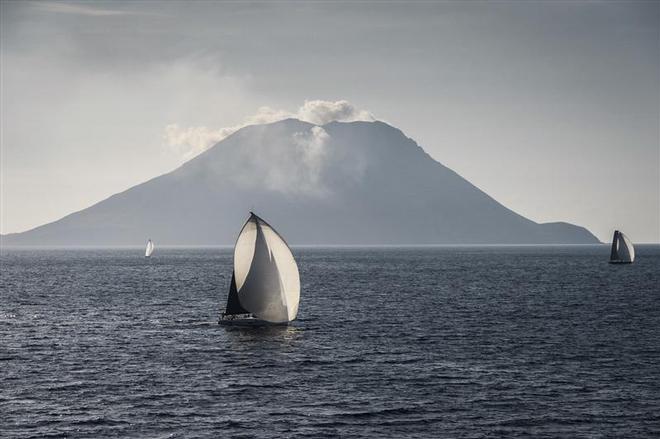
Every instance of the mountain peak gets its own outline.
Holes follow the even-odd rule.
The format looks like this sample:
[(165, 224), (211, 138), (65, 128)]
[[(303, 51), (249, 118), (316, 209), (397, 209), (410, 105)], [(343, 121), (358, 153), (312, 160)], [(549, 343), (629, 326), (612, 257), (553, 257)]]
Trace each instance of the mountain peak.
[(589, 243), (598, 241), (587, 230), (567, 224), (537, 224), (507, 209), (454, 172), (434, 160), (400, 130), (382, 121), (330, 122), (321, 126), (290, 118), (268, 124), (244, 127), (174, 171), (127, 190), (89, 208), (34, 230), (4, 237), (6, 244), (140, 244), (148, 236), (163, 244), (231, 244), (248, 211), (257, 209), (285, 235), (292, 244), (440, 244)]

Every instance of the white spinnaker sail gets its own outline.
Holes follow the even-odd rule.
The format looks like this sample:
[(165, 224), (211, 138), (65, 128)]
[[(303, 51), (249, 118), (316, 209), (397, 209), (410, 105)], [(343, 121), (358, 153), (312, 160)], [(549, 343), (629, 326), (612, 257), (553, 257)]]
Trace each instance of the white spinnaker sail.
[(234, 250), (234, 273), (237, 291), (240, 291), (246, 279), (251, 266), (255, 248), (255, 244), (257, 233), (257, 223), (255, 218), (253, 221), (253, 216), (251, 216), (243, 227), (237, 239)]
[(618, 247), (617, 252), (620, 260), (628, 262), (634, 262), (635, 254), (633, 245), (629, 238), (623, 233), (619, 231)]
[(154, 246), (153, 242), (149, 239), (146, 246), (145, 255), (146, 257), (150, 257), (154, 250)]
[(239, 300), (241, 305), (258, 318), (269, 322), (278, 323), (294, 320), (297, 314), (300, 292), (300, 284), (298, 267), (287, 244), (273, 228), (260, 218), (252, 214), (241, 231), (237, 240), (234, 252), (234, 271)]

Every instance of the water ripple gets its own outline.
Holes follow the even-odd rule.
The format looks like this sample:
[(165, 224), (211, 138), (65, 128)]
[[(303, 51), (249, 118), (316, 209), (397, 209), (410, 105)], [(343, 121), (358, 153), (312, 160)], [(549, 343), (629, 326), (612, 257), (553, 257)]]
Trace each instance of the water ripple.
[(576, 437), (660, 437), (660, 246), (641, 246), (636, 264), (618, 267), (608, 265), (606, 246), (581, 247), (337, 249), (297, 249), (303, 288), (299, 319), (288, 327), (256, 328), (223, 328), (216, 321), (225, 299), (231, 267), (231, 252), (221, 249), (163, 249), (149, 261), (137, 250), (2, 250), (0, 280), (0, 436), (11, 438), (54, 437), (249, 438), (398, 437)]

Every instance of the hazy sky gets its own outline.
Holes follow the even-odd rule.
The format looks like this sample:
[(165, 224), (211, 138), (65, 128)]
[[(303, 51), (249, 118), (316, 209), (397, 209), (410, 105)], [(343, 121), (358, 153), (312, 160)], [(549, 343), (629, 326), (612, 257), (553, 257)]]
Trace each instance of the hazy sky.
[(305, 100), (348, 100), (359, 110), (400, 128), (440, 162), (447, 165), (511, 209), (538, 222), (563, 220), (585, 226), (605, 241), (617, 226), (637, 242), (660, 242), (660, 2), (447, 2), (391, 3), (273, 2), (269, 3), (171, 2), (3, 2), (1, 8), (1, 233), (22, 231), (58, 218), (174, 168), (194, 152), (196, 138), (222, 134), (221, 129), (260, 119), (255, 114), (299, 114)]

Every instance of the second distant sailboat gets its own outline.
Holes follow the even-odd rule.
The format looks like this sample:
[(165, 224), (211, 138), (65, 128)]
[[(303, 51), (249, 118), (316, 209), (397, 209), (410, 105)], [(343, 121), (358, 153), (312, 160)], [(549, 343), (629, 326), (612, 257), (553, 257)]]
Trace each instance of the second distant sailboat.
[(609, 263), (616, 264), (621, 264), (632, 263), (635, 258), (635, 251), (632, 243), (628, 237), (622, 232), (615, 230), (613, 238)]
[(154, 250), (154, 245), (151, 239), (149, 239), (146, 246), (145, 255), (147, 258), (151, 256)]

